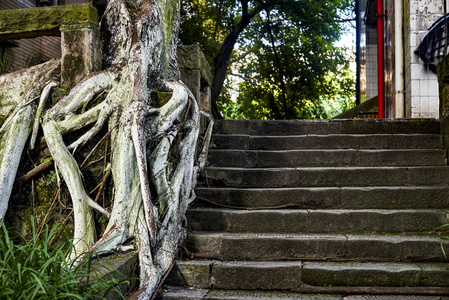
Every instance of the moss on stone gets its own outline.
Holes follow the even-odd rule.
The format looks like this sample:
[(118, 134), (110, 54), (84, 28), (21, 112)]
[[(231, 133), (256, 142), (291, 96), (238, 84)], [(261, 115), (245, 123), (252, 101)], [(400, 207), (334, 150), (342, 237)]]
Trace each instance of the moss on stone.
[(172, 93), (166, 92), (152, 92), (150, 95), (151, 99), (151, 103), (153, 107), (159, 108), (166, 104), (170, 99), (172, 97)]
[(211, 68), (204, 54), (201, 49), (198, 45), (183, 45), (177, 47), (178, 63), (180, 69), (191, 70), (199, 70), (201, 74), (201, 78), (206, 81), (208, 85), (212, 85), (212, 73)]
[(0, 11), (0, 35), (2, 39), (24, 38), (48, 34), (53, 35), (59, 35), (59, 26), (64, 25), (83, 23), (99, 24), (97, 10), (89, 4), (82, 4), (78, 5), (72, 5), (45, 7), (41, 7), (22, 9)]

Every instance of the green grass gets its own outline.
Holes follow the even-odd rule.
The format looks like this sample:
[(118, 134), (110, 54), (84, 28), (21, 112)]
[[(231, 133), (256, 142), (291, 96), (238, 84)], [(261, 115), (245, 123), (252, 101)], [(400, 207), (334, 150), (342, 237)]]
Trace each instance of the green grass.
[[(58, 225), (51, 229), (47, 226), (41, 234), (37, 234), (34, 226), (32, 225), (32, 237), (29, 241), (22, 237), (20, 241), (13, 240), (4, 223), (0, 221), (0, 299), (12, 299), (103, 299), (110, 290), (114, 290), (124, 298), (118, 286), (123, 283), (129, 283), (131, 279), (123, 276), (113, 278), (99, 274), (94, 267), (100, 263), (94, 263), (93, 255), (88, 256), (75, 266), (66, 262), (66, 255), (73, 245), (70, 241), (52, 247), (51, 242), (58, 231)], [(101, 264), (102, 268), (106, 267), (110, 270), (107, 265)], [(34, 224), (33, 218), (30, 223)]]

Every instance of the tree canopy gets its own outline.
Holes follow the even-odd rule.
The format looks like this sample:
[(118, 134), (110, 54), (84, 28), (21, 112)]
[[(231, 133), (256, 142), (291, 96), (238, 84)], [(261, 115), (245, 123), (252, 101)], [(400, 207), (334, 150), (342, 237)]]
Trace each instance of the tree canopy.
[[(201, 45), (214, 68), (214, 82), (211, 95), (226, 118), (238, 118), (286, 119), (297, 118), (325, 118), (342, 108), (350, 106), (354, 101), (354, 77), (349, 66), (353, 55), (350, 50), (334, 46), (348, 22), (353, 21), (353, 1), (343, 0), (321, 1), (307, 0), (303, 1), (287, 0), (251, 1), (205, 0), (187, 0), (184, 4), (184, 20), (181, 26), (181, 41), (187, 44), (197, 43)], [(239, 78), (238, 89), (229, 79), (229, 75)]]

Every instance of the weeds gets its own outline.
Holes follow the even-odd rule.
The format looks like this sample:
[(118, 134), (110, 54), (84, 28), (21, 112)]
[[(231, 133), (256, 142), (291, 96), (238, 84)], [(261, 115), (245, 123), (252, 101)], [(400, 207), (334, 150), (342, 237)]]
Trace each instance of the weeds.
[(3, 55), (2, 54), (0, 50), (0, 74), (5, 74), (11, 72), (13, 69), (13, 62), (14, 62), (13, 58)]
[[(444, 248), (444, 242), (445, 240), (449, 240), (449, 237), (440, 237), (440, 246), (443, 253), (445, 259), (447, 259), (446, 252)], [(436, 228), (435, 231), (449, 226), (449, 224), (446, 224), (442, 225)]]
[[(50, 229), (47, 225), (41, 234), (37, 234), (33, 218), (31, 218), (32, 237), (29, 241), (22, 237), (20, 243), (13, 241), (4, 223), (0, 221), (0, 298), (6, 300), (15, 299), (103, 299), (109, 291), (113, 290), (124, 299), (119, 285), (123, 283), (129, 283), (132, 278), (126, 278), (120, 273), (121, 279), (102, 274), (95, 269), (93, 254), (88, 256), (75, 266), (66, 262), (66, 254), (74, 246), (70, 240), (57, 246), (52, 246), (51, 241), (60, 228), (56, 226)], [(100, 268), (106, 269), (116, 275), (119, 273), (105, 264), (101, 264)]]

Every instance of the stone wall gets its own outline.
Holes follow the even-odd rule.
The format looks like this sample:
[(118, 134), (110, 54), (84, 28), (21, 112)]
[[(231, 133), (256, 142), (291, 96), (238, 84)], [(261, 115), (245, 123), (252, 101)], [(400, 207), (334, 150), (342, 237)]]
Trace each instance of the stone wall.
[(185, 45), (183, 46), (178, 46), (178, 62), (181, 73), (181, 79), (189, 88), (195, 96), (199, 103), (200, 110), (211, 112), (211, 106), (210, 102), (211, 94), (212, 77), (211, 68), (204, 54), (198, 45)]
[[(8, 43), (0, 43), (0, 48), (2, 48), (2, 52), (10, 60), (12, 60), (12, 66), (11, 71), (17, 70), (41, 63), (50, 59), (61, 58), (61, 36), (42, 36), (40, 37), (8, 41)], [(24, 0), (0, 0), (0, 10), (5, 10), (29, 8), (36, 7), (36, 1)], [(58, 5), (89, 3), (89, 0), (58, 0)]]

